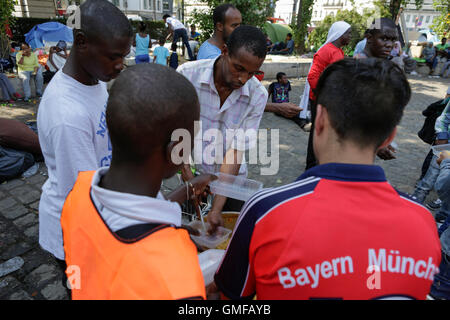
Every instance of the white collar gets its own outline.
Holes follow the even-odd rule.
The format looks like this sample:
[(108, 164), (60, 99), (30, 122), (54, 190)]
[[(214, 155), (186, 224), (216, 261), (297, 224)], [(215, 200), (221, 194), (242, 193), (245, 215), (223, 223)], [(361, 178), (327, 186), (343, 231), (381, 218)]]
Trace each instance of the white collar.
[(90, 193), (94, 204), (105, 222), (112, 231), (116, 231), (133, 225), (145, 223), (157, 223), (170, 224), (181, 227), (181, 208), (178, 203), (172, 202), (164, 199), (163, 195), (159, 192), (156, 198), (112, 191), (98, 186), (101, 178), (110, 169), (104, 166), (96, 171), (92, 180), (91, 189)]

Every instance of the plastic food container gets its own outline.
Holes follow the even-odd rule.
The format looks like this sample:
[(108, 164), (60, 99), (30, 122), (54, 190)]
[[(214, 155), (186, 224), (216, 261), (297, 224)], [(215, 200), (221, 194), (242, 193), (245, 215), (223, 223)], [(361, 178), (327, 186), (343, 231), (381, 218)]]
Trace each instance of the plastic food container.
[(199, 261), (204, 280), (205, 286), (206, 286), (212, 283), (214, 279), (214, 275), (225, 253), (225, 250), (211, 249), (198, 254)]
[(227, 197), (236, 199), (246, 201), (255, 193), (263, 188), (263, 183), (261, 182), (237, 176), (221, 173), (214, 173), (219, 178), (210, 183), (210, 188), (212, 193), (222, 195)]
[[(218, 227), (217, 232), (211, 236), (206, 234), (201, 221), (195, 220), (187, 225), (200, 232), (200, 236), (191, 235), (192, 240), (198, 245), (212, 249), (216, 247), (223, 242), (227, 240), (228, 237), (232, 231), (228, 229), (222, 227)], [(206, 231), (209, 227), (209, 223), (205, 223)]]
[(433, 154), (439, 157), (440, 153), (441, 152), (446, 151), (450, 151), (450, 144), (444, 144), (440, 145), (436, 145), (431, 147), (432, 151), (433, 149)]

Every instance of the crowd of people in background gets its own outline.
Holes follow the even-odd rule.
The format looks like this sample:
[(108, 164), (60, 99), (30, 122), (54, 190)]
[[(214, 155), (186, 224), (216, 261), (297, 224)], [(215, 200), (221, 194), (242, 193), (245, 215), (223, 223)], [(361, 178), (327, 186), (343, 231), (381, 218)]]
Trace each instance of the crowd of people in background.
[[(335, 22), (328, 31), (327, 39), (314, 54), (299, 106), (290, 101), (291, 83), (282, 69), (267, 89), (257, 77), (268, 54), (291, 55), (295, 47), (292, 34), (288, 33), (284, 42), (275, 43), (257, 27), (243, 25), (241, 12), (231, 4), (220, 4), (213, 11), (214, 34), (199, 46), (200, 34), (192, 24), (189, 32), (182, 22), (168, 14), (163, 17), (169, 32), (154, 45), (144, 22), (134, 32), (126, 16), (107, 0), (87, 0), (81, 6), (81, 28), (74, 30), (74, 41), (69, 53), (64, 40), (51, 47), (45, 69), (39, 62), (39, 55), (24, 42), (14, 57), (26, 102), (32, 98), (30, 80), (35, 82), (35, 96), (41, 99), (37, 115), (38, 135), (48, 173), (39, 204), (39, 244), (53, 255), (64, 272), (74, 264), (82, 269), (83, 287), (68, 290), (73, 299), (206, 299), (215, 293), (229, 299), (376, 299), (381, 298), (450, 299), (450, 151), (427, 156), (413, 195), (408, 195), (394, 189), (387, 180), (382, 168), (374, 163), (376, 157), (386, 161), (395, 160), (397, 127), (413, 94), (405, 74), (417, 74), (418, 62), (412, 58), (410, 42), (402, 49), (396, 22), (387, 18), (375, 19), (355, 48), (352, 57), (346, 57), (343, 48), (350, 43), (353, 26), (344, 21)], [(207, 220), (212, 235), (224, 224), (222, 211), (240, 211), (240, 218), (212, 284), (205, 289), (195, 246), (181, 219), (181, 206), (188, 201), (198, 204), (217, 172), (246, 177), (248, 173), (243, 154), (256, 145), (256, 138), (237, 138), (231, 142), (226, 139), (228, 129), (258, 130), (264, 112), (271, 112), (292, 120), (309, 135), (305, 172), (293, 183), (275, 188), (264, 189), (245, 202), (219, 195), (214, 196)], [(184, 144), (181, 137), (173, 140), (173, 134), (178, 128), (190, 132), (189, 153), (196, 155), (194, 122), (201, 120), (201, 135), (211, 128), (220, 131), (224, 141), (215, 141), (223, 155), (219, 162), (196, 164), (197, 176), (189, 162), (175, 163), (170, 156)], [(427, 110), (431, 125), (426, 141), (433, 146), (448, 145), (450, 134), (450, 85), (445, 97)], [(424, 44), (422, 56), (433, 75), (438, 63), (442, 61), (441, 78), (450, 75), (450, 47), (444, 37), (440, 45)], [(366, 280), (369, 264), (384, 260), (400, 262), (383, 267), (383, 287), (377, 291), (369, 290)], [(160, 191), (162, 181), (180, 171), (183, 184), (165, 197)], [(5, 101), (22, 98), (0, 72), (0, 84)], [(440, 197), (433, 216), (422, 204), (433, 188)], [(188, 62), (181, 63), (177, 43), (180, 39), (189, 57)], [(131, 47), (135, 47), (134, 66), (123, 68)], [(105, 83), (114, 79), (109, 93)], [(203, 140), (203, 150), (212, 142)], [(44, 91), (44, 77), (50, 81)], [(170, 51), (165, 45), (171, 37)]]

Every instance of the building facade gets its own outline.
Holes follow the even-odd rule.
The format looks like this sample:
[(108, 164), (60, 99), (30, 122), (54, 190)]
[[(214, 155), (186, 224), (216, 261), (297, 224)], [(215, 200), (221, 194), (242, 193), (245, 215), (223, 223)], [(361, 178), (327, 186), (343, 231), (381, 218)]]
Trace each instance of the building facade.
[[(327, 15), (336, 15), (339, 10), (350, 10), (356, 7), (357, 12), (362, 13), (366, 9), (375, 9), (374, 0), (355, 0), (354, 4), (349, 0), (315, 0), (312, 13), (311, 26), (316, 26), (318, 22), (322, 21)], [(438, 12), (433, 9), (433, 0), (424, 0), (422, 8), (418, 9), (416, 7), (413, 3), (404, 8), (404, 15), (406, 27), (409, 31), (416, 30), (422, 28), (428, 28), (432, 25), (434, 20), (439, 16)], [(288, 23), (290, 23), (294, 12), (297, 12), (298, 8), (298, 0), (278, 0), (276, 3), (275, 17), (283, 19)]]
[(14, 7), (14, 11), (13, 15), (17, 17), (42, 18), (54, 18), (57, 14), (55, 6), (55, 0), (18, 0), (16, 5)]
[(139, 20), (162, 20), (163, 14), (173, 14), (173, 0), (107, 0), (114, 4), (124, 12), (129, 18)]

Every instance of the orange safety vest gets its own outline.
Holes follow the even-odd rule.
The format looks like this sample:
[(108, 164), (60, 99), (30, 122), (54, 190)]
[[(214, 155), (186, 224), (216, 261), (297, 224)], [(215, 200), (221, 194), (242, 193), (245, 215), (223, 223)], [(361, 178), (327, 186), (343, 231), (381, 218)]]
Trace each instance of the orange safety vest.
[(123, 239), (109, 229), (95, 207), (90, 197), (91, 184), (94, 171), (80, 173), (73, 189), (68, 196), (64, 205), (61, 218), (63, 233), (65, 254), (67, 266), (66, 273), (72, 289), (72, 299), (78, 300), (95, 299), (144, 299), (157, 300), (205, 298), (205, 289), (196, 249), (186, 230), (177, 228), (170, 225), (161, 225), (134, 239)]

